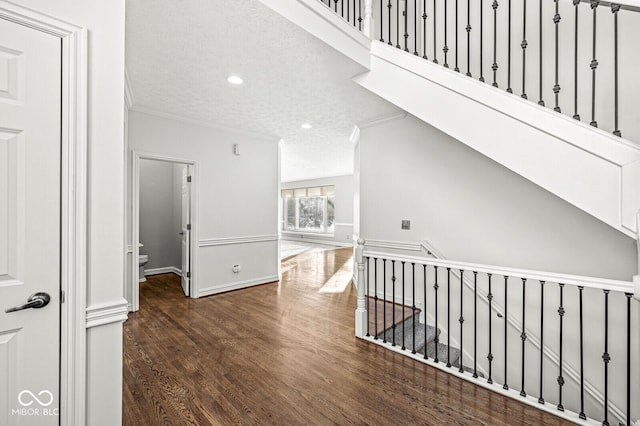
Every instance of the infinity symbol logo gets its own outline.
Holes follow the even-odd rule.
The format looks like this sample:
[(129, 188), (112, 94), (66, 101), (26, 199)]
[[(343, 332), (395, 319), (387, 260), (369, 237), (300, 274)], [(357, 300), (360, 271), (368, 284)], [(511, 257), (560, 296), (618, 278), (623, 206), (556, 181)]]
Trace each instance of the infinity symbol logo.
[[(27, 407), (33, 404), (33, 402), (38, 402), (41, 406), (46, 407), (52, 404), (54, 399), (52, 393), (47, 390), (43, 390), (38, 393), (38, 396), (42, 397), (43, 394), (48, 396), (49, 399), (47, 403), (45, 398), (41, 400), (29, 390), (23, 390), (18, 394), (18, 399), (21, 405)], [(27, 398), (27, 402), (23, 401), (23, 396), (28, 395), (33, 399), (31, 400)]]

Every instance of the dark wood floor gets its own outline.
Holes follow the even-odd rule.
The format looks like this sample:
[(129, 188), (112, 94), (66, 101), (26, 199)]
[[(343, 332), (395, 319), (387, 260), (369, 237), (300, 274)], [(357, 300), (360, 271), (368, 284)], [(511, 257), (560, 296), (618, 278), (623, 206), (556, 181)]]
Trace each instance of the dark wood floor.
[(140, 312), (130, 315), (124, 326), (124, 384), (123, 397), (125, 425), (294, 424), (396, 424), (553, 425), (564, 424), (561, 420), (410, 359), (354, 337), (355, 290), (349, 284), (343, 292), (320, 292), (321, 287), (350, 259), (351, 249), (302, 254), (287, 261), (282, 281), (196, 300), (183, 297), (178, 277), (170, 274), (152, 277), (140, 287)]

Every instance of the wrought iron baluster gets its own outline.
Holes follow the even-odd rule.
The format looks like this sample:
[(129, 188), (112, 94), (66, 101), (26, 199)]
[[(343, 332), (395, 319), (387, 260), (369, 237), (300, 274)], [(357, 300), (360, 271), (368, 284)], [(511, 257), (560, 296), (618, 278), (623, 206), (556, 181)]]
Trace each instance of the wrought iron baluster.
[(608, 415), (608, 371), (608, 365), (611, 359), (611, 357), (608, 351), (608, 322), (609, 318), (608, 311), (608, 305), (609, 290), (603, 290), (605, 298), (605, 319), (604, 326), (605, 330), (604, 345), (604, 352), (602, 356), (603, 361), (604, 365), (604, 415), (603, 426), (609, 426)]
[(563, 318), (565, 314), (563, 299), (563, 294), (564, 284), (558, 282), (559, 288), (560, 305), (558, 309), (559, 321), (559, 375), (557, 379), (557, 382), (559, 386), (559, 401), (557, 407), (558, 411), (564, 411), (563, 403), (562, 403), (564, 379), (563, 374)]
[(546, 403), (543, 396), (543, 370), (544, 348), (544, 289), (545, 281), (540, 281), (540, 292), (541, 296), (540, 313), (540, 371), (539, 390), (539, 394), (538, 403), (542, 404)]
[(627, 359), (626, 368), (626, 375), (627, 379), (626, 384), (626, 425), (631, 426), (631, 298), (633, 297), (633, 293), (625, 293), (626, 301), (626, 316), (627, 322), (626, 326), (627, 330), (626, 343), (626, 355)]
[(402, 324), (402, 345), (401, 349), (404, 350), (406, 349), (405, 344), (405, 324), (406, 322), (404, 318), (405, 300), (406, 300), (405, 295), (405, 286), (406, 288), (405, 279), (405, 261), (401, 261), (402, 267), (402, 298), (401, 302), (402, 312), (401, 316)]
[(451, 268), (447, 268), (447, 362), (446, 366), (451, 367), (450, 356), (451, 342), (450, 344), (451, 330), (450, 323), (451, 315), (450, 286)]
[(460, 327), (460, 348), (459, 369), (459, 373), (463, 373), (462, 357), (463, 351), (463, 325), (464, 321), (463, 312), (463, 300), (464, 280), (463, 276), (465, 271), (461, 269), (460, 272), (460, 315), (459, 319)]
[(412, 312), (413, 318), (412, 323), (413, 327), (413, 331), (412, 335), (413, 339), (413, 345), (412, 354), (416, 354), (416, 329), (415, 325), (416, 321), (415, 314), (416, 316), (415, 290), (415, 263), (412, 262)]
[(408, 0), (404, 0), (404, 9), (403, 13), (404, 21), (404, 50), (409, 53), (408, 44), (408, 36), (409, 38), (408, 29), (408, 15), (407, 10), (408, 4)]
[(474, 360), (474, 368), (473, 377), (478, 379), (477, 368), (477, 271), (473, 271), (474, 277), (474, 347), (473, 354)]
[(455, 32), (455, 64), (454, 71), (459, 72), (458, 61), (459, 46), (458, 41), (458, 30), (459, 26), (458, 23), (458, 0), (455, 0), (455, 22), (454, 26)]
[(374, 340), (378, 340), (378, 303), (377, 282), (378, 278), (377, 269), (377, 258), (374, 257), (374, 307), (375, 305), (374, 314)]
[(579, 417), (584, 420), (586, 419), (586, 415), (584, 412), (584, 356), (583, 321), (583, 293), (584, 287), (578, 285), (579, 295), (579, 332), (580, 364), (580, 410)]
[(539, 0), (539, 99), (538, 104), (544, 107), (545, 103), (543, 97), (543, 11), (542, 0)]
[(555, 0), (555, 13), (553, 19), (555, 30), (555, 83), (553, 87), (555, 102), (554, 111), (561, 112), (561, 109), (559, 105), (559, 93), (561, 89), (559, 82), (559, 24), (561, 20), (561, 17), (559, 13), (559, 0)]
[(388, 6), (387, 4), (388, 12), (388, 45), (392, 45), (391, 36), (391, 24), (392, 4), (391, 0), (388, 0)]
[(447, 56), (449, 49), (447, 45), (447, 41), (448, 37), (447, 30), (448, 26), (447, 17), (448, 7), (447, 0), (444, 0), (444, 45), (443, 49), (444, 55), (444, 66), (445, 68), (449, 68), (447, 57)]
[(369, 299), (370, 276), (370, 272), (369, 257), (365, 257), (366, 284), (365, 289), (365, 306), (367, 319), (366, 336), (370, 336), (369, 329), (370, 314)]
[[(362, 8), (361, 1), (363, 0), (358, 0), (358, 28), (361, 32), (362, 28), (362, 20), (363, 22), (362, 13)], [(380, 0), (381, 5), (382, 7), (382, 0)], [(355, 11), (354, 14), (355, 15)], [(354, 17), (355, 20), (355, 16)]]
[(479, 60), (480, 70), (480, 74), (479, 81), (485, 82), (483, 74), (483, 60), (484, 42), (483, 44), (484, 37), (483, 32), (484, 22), (483, 15), (484, 11), (483, 2), (485, 0), (480, 0), (480, 55)]
[(465, 28), (467, 35), (467, 69), (466, 75), (470, 77), (472, 76), (470, 69), (470, 35), (472, 27), (471, 28), (470, 21), (470, 0), (467, 0), (467, 24)]
[(433, 47), (434, 57), (433, 62), (437, 64), (438, 64), (437, 55), (437, 12), (436, 14), (437, 8), (436, 10), (437, 4), (437, 0), (433, 0)]
[(506, 91), (509, 93), (513, 93), (511, 86), (511, 27), (512, 21), (511, 4), (511, 0), (508, 0), (508, 29), (507, 44), (508, 48), (507, 63), (507, 87)]
[(492, 302), (493, 298), (492, 289), (492, 274), (488, 273), (488, 291), (487, 300), (488, 298), (489, 323), (488, 327), (489, 331), (489, 335), (488, 354), (487, 358), (489, 362), (488, 367), (488, 378), (487, 382), (491, 384), (493, 383), (492, 374), (492, 363), (493, 359), (492, 348)]
[(383, 343), (386, 343), (387, 325), (386, 321), (387, 317), (386, 312), (387, 298), (386, 300), (387, 295), (386, 290), (386, 265), (387, 259), (382, 259), (383, 261), (383, 330), (382, 334), (383, 338)]
[(414, 0), (414, 51), (414, 55), (418, 56), (419, 55), (417, 45), (418, 40), (418, 36), (417, 25), (419, 17), (418, 18), (417, 0)]
[(522, 53), (522, 93), (521, 97), (527, 100), (526, 88), (525, 84), (526, 68), (526, 49), (528, 45), (526, 38), (526, 20), (527, 0), (523, 0), (523, 39), (521, 43)]
[(395, 260), (392, 260), (392, 346), (395, 346), (395, 331), (396, 327), (395, 314), (396, 309), (395, 302), (395, 284), (396, 280), (395, 271)]
[(491, 68), (493, 72), (493, 81), (492, 86), (498, 88), (497, 77), (497, 71), (499, 67), (497, 61), (497, 10), (499, 6), (497, 0), (493, 0), (492, 4), (493, 14), (493, 63)]
[(599, 0), (591, 0), (590, 5), (591, 5), (593, 20), (592, 43), (592, 60), (590, 63), (590, 67), (592, 71), (592, 85), (591, 90), (592, 94), (591, 98), (591, 120), (590, 125), (597, 128), (597, 122), (595, 118), (595, 110), (596, 88), (596, 70), (598, 66), (598, 62), (596, 58), (596, 42), (597, 26), (596, 28), (597, 20), (597, 8), (599, 4)]
[(520, 396), (526, 397), (525, 386), (525, 342), (527, 338), (526, 329), (526, 318), (525, 314), (526, 300), (526, 278), (521, 278), (522, 282), (522, 331), (520, 336), (522, 341), (521, 360), (521, 387)]
[[(347, 9), (346, 18), (347, 22), (350, 22), (350, 7), (348, 1), (348, 0), (347, 1), (347, 7), (346, 11)], [(344, 0), (343, 0), (343, 4), (344, 2)]]
[(426, 0), (423, 0), (423, 12), (422, 16), (423, 20), (423, 59), (427, 60), (428, 59), (427, 54), (427, 26), (426, 21), (428, 16), (426, 12)]
[[(434, 341), (436, 350), (435, 351), (435, 356), (434, 361), (439, 364), (438, 354), (439, 336), (437, 331), (438, 327), (438, 291), (439, 287), (438, 282), (438, 267), (434, 265), (435, 275), (434, 291), (435, 293), (434, 299), (435, 305), (435, 323), (434, 325), (436, 329)], [(425, 349), (426, 352), (426, 346)]]
[(508, 305), (508, 279), (509, 277), (505, 275), (504, 278), (504, 298), (505, 304), (504, 327), (504, 380), (503, 389), (507, 390), (509, 389), (507, 377), (508, 367), (507, 369), (508, 351), (507, 339), (508, 323), (508, 313), (507, 309)]
[(401, 0), (397, 0), (396, 3), (396, 48), (400, 49), (401, 48), (400, 43), (400, 31), (399, 33), (400, 27), (400, 8), (399, 1)]
[(423, 349), (424, 351), (424, 359), (428, 359), (427, 352), (427, 332), (428, 328), (427, 319), (427, 266), (423, 264), (423, 278), (424, 276), (423, 285), (423, 300), (424, 330), (424, 337), (425, 345)]
[(341, 3), (341, 15), (344, 19), (344, 0), (342, 0)]
[(384, 42), (383, 34), (384, 32), (384, 9), (383, 2), (384, 1), (380, 0), (380, 42)]
[(620, 4), (611, 4), (611, 10), (614, 16), (614, 129), (613, 134), (620, 137), (621, 135), (618, 124), (619, 101), (618, 90), (618, 22), (618, 13), (620, 9)]
[(334, 12), (338, 13), (337, 12), (337, 6), (338, 0), (334, 0)]
[(581, 0), (573, 0), (574, 9), (575, 11), (574, 26), (574, 113), (573, 118), (580, 121), (580, 116), (578, 113), (578, 40), (579, 34), (578, 30), (579, 26), (579, 5)]

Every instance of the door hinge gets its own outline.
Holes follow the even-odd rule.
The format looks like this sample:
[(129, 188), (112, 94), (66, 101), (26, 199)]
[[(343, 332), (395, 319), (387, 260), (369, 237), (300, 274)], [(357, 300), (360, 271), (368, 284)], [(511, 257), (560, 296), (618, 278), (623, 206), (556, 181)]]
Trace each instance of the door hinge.
[(191, 230), (191, 224), (187, 224), (186, 228), (187, 230)]
[(60, 303), (65, 303), (65, 293), (66, 292), (62, 291), (60, 293)]
[(191, 276), (190, 272), (187, 272), (186, 275), (187, 278), (191, 278)]
[(190, 183), (192, 182), (192, 178), (191, 176), (187, 176), (187, 182)]

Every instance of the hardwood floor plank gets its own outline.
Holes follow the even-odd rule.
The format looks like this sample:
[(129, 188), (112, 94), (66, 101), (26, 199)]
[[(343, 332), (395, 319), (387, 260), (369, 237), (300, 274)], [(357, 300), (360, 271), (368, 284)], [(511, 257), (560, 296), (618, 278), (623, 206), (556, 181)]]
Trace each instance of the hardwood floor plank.
[(127, 425), (310, 424), (367, 424), (556, 425), (565, 424), (562, 420), (494, 393), (398, 354), (355, 338), (353, 329), (356, 293), (352, 285), (347, 285), (342, 293), (322, 292), (323, 285), (332, 278), (331, 289), (342, 288), (335, 280), (346, 274), (334, 274), (352, 261), (352, 249), (306, 253), (286, 260), (282, 281), (195, 300), (183, 297), (179, 278), (171, 274), (154, 276), (140, 286), (140, 311), (131, 315), (124, 326), (124, 356), (123, 423)]

